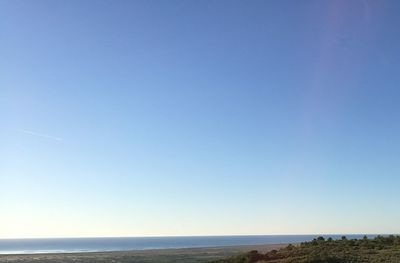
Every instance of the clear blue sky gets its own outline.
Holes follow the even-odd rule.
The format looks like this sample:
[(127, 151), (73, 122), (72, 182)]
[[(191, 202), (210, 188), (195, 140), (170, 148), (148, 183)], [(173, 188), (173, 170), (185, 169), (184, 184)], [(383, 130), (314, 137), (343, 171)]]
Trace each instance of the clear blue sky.
[(0, 7), (0, 237), (127, 236), (160, 235), (295, 234), (317, 233), (399, 233), (400, 171), (400, 28), (400, 1), (75, 1), (3, 1)]

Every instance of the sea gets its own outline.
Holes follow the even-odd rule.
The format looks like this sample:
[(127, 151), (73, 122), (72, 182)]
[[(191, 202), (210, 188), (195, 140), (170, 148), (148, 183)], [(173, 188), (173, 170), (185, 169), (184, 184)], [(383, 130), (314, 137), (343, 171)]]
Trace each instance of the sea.
[[(250, 235), (248, 236), (197, 236), (151, 237), (118, 237), (96, 238), (48, 238), (26, 239), (0, 239), (0, 254), (26, 254), (49, 253), (67, 253), (90, 252), (127, 251), (138, 250), (161, 249), (194, 248), (230, 246), (249, 245), (276, 244), (297, 243), (312, 240), (320, 235)], [(344, 235), (321, 235), (325, 238), (339, 239)], [(361, 238), (365, 235), (345, 235), (349, 239)], [(366, 235), (370, 238), (377, 235)]]

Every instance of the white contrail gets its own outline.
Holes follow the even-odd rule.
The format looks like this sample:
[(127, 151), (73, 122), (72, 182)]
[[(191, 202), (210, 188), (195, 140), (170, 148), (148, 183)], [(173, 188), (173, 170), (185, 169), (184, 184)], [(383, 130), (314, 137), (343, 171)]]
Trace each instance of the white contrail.
[(19, 129), (16, 131), (31, 135), (40, 137), (44, 138), (58, 141), (62, 141), (63, 139), (59, 137), (49, 135), (45, 134), (37, 133), (32, 131), (21, 129)]

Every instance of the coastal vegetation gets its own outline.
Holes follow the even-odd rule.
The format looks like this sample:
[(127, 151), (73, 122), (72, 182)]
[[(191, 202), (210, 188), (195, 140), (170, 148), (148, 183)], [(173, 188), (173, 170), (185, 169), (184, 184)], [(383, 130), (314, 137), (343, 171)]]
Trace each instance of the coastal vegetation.
[(214, 263), (251, 263), (255, 262), (284, 263), (339, 263), (392, 262), (400, 262), (400, 236), (391, 235), (386, 237), (378, 236), (370, 240), (365, 236), (361, 239), (348, 239), (344, 236), (338, 240), (334, 240), (331, 238), (326, 239), (321, 236), (309, 242), (305, 242), (295, 245), (289, 245), (278, 250), (273, 250), (264, 254), (254, 250), (247, 253), (236, 256), (226, 259), (211, 261)]

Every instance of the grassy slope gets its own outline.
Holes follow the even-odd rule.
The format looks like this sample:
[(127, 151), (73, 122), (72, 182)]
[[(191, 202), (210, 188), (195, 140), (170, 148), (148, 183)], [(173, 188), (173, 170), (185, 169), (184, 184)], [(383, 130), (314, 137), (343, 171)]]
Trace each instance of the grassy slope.
[(379, 236), (373, 239), (370, 239), (348, 240), (345, 237), (340, 240), (325, 240), (321, 237), (310, 242), (306, 242), (296, 246), (290, 245), (279, 250), (275, 250), (264, 254), (259, 253), (255, 250), (242, 255), (222, 260), (212, 261), (216, 263), (240, 263), (263, 262), (286, 263), (290, 262), (295, 263), (336, 263), (340, 262), (343, 263), (350, 262), (354, 263), (363, 262), (388, 262), (393, 263), (400, 262), (400, 236), (395, 236), (383, 237)]

